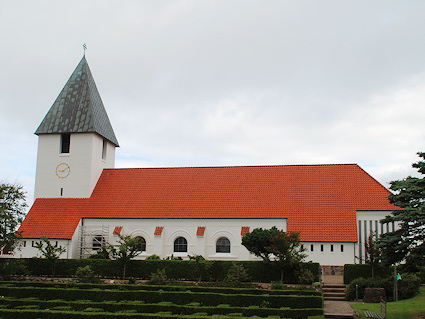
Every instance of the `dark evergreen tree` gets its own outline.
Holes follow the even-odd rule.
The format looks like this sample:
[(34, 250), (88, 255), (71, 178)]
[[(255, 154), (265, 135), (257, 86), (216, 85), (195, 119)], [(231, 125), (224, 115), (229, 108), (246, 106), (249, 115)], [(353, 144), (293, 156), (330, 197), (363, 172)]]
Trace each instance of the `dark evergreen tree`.
[(381, 223), (398, 223), (400, 227), (398, 230), (381, 235), (377, 245), (382, 249), (383, 261), (387, 264), (399, 263), (405, 260), (407, 267), (414, 267), (420, 265), (425, 265), (425, 181), (425, 152), (419, 152), (418, 155), (423, 159), (412, 165), (415, 168), (417, 168), (422, 177), (414, 177), (410, 176), (402, 180), (392, 181), (390, 189), (394, 192), (388, 197), (391, 203), (401, 208), (400, 210), (393, 211), (391, 215), (382, 220)]
[(25, 199), (25, 193), (22, 186), (16, 184), (12, 184), (1, 182), (0, 185), (0, 248), (5, 252), (13, 251), (19, 242), (20, 234), (17, 230), (25, 215), (25, 211), (27, 206)]

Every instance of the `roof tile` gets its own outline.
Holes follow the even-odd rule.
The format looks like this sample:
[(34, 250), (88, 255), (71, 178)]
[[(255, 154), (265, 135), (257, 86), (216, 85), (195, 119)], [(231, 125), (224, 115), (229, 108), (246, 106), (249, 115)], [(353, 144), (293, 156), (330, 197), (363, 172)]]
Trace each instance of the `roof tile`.
[(399, 208), (389, 203), (387, 197), (391, 193), (357, 165), (353, 164), (343, 165), (305, 165), (271, 166), (174, 168), (104, 169), (90, 199), (37, 199), (21, 226), (24, 238), (38, 238), (44, 235), (50, 238), (71, 238), (81, 218), (148, 218), (152, 219), (181, 218), (207, 219), (240, 218), (288, 218), (287, 231), (300, 232), (303, 241), (318, 241), (357, 242), (356, 211), (391, 211)]

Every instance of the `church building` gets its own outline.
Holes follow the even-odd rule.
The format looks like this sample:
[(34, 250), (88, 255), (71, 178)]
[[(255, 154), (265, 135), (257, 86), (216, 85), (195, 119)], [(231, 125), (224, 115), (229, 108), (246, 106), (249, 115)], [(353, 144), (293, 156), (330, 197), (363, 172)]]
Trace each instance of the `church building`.
[(38, 146), (35, 189), (35, 201), (20, 228), (22, 232), (22, 247), (14, 252), (15, 257), (34, 257), (40, 253), (34, 246), (44, 235), (53, 243), (67, 248), (60, 258), (85, 258), (97, 252), (104, 243), (116, 244), (121, 234), (140, 238), (141, 260), (155, 254), (163, 258), (172, 256), (187, 259), (189, 255), (201, 255), (207, 259), (222, 260), (257, 260), (241, 243), (243, 236), (254, 229), (276, 227), (287, 232), (299, 232), (308, 256), (306, 260), (334, 266), (364, 262), (364, 243), (372, 232), (379, 234), (394, 230), (395, 225), (383, 225), (378, 222), (396, 208), (388, 200), (389, 191), (356, 164), (210, 167), (143, 168), (115, 169), (115, 150), (119, 145), (85, 57), (83, 57), (36, 131)]

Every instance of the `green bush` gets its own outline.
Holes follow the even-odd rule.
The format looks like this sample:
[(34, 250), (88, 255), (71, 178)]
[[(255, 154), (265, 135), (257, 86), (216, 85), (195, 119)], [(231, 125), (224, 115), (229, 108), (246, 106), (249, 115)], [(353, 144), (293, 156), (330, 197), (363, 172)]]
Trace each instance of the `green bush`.
[(411, 298), (415, 296), (419, 293), (419, 288), (421, 284), (421, 280), (417, 275), (413, 274), (403, 274), (401, 275), (402, 279), (398, 281), (398, 289), (399, 299), (406, 299)]
[(89, 265), (86, 266), (77, 268), (76, 274), (75, 274), (78, 280), (79, 281), (85, 283), (94, 283), (99, 282), (99, 279), (97, 278)]
[(238, 263), (234, 263), (230, 268), (227, 273), (227, 277), (223, 280), (228, 283), (232, 286), (237, 287), (243, 285), (242, 283), (250, 281), (250, 277), (248, 274), (246, 269), (242, 265)]
[[(372, 278), (372, 270), (371, 265), (367, 264), (345, 264), (344, 267), (344, 283), (347, 284), (351, 283), (354, 279), (361, 278)], [(386, 267), (382, 265), (375, 266), (374, 272), (375, 278), (386, 278), (392, 275), (393, 269), (392, 267)]]
[(273, 290), (283, 290), (287, 287), (280, 281), (272, 281), (270, 287)]
[[(377, 278), (373, 279), (369, 278), (359, 278), (352, 281), (347, 287), (346, 294), (346, 298), (349, 300), (354, 300), (356, 296), (356, 283), (358, 286), (358, 294), (359, 299), (363, 299), (364, 295), (365, 288), (384, 288), (386, 293), (387, 299), (392, 301), (393, 297), (394, 285), (394, 280), (393, 276), (385, 278)], [(398, 296), (400, 300), (411, 298), (418, 294), (421, 281), (420, 282), (420, 278), (413, 274), (402, 274), (402, 280), (397, 281), (398, 289)]]
[(165, 270), (165, 269), (160, 270), (158, 269), (156, 273), (152, 273), (151, 276), (150, 281), (149, 279), (148, 284), (153, 285), (161, 285), (165, 284), (167, 280), (167, 276)]

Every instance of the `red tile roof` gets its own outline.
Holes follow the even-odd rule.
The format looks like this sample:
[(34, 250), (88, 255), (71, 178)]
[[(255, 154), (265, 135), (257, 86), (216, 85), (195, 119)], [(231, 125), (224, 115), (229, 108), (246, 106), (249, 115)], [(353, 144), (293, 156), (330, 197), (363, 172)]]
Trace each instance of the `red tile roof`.
[(206, 218), (210, 219), (237, 218), (288, 218), (287, 231), (301, 232), (302, 241), (357, 242), (356, 211), (390, 211), (398, 208), (388, 202), (389, 191), (357, 165), (353, 164), (343, 165), (305, 165), (226, 167), (166, 168), (121, 169), (108, 169), (104, 170), (90, 198), (86, 199), (37, 199), (21, 226), (24, 238), (38, 238), (44, 235), (50, 238), (71, 238), (81, 218)]

